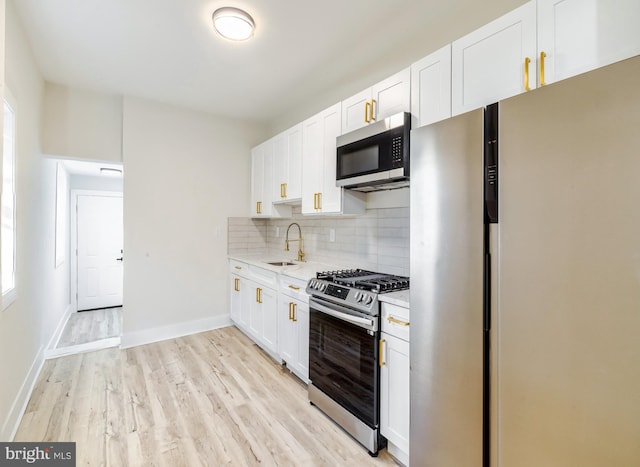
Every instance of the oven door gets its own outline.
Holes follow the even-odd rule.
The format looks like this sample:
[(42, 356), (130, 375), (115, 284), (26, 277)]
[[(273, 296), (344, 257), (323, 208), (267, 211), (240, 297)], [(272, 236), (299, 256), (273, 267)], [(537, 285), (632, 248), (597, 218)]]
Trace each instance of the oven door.
[(376, 428), (379, 423), (379, 381), (378, 348), (379, 344), (378, 317), (371, 317), (337, 305), (318, 300), (312, 297), (309, 301), (310, 321), (309, 344), (309, 376), (312, 384), (371, 428)]

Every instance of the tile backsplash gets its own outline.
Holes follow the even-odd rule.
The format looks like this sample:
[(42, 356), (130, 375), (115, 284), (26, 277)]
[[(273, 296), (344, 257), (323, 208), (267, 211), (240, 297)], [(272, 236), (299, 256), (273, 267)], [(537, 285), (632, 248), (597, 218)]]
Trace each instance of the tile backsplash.
[[(294, 209), (292, 219), (276, 219), (228, 218), (228, 254), (244, 254), (274, 252), (282, 252), (284, 257), (296, 257), (297, 242), (290, 243), (290, 252), (284, 252), (287, 227), (294, 221), (301, 227), (306, 260), (334, 264), (341, 267), (359, 267), (392, 274), (409, 275), (409, 207), (368, 209), (364, 215), (353, 217), (315, 217), (301, 216), (299, 207)], [(290, 230), (289, 239), (298, 239), (298, 230), (294, 225)]]

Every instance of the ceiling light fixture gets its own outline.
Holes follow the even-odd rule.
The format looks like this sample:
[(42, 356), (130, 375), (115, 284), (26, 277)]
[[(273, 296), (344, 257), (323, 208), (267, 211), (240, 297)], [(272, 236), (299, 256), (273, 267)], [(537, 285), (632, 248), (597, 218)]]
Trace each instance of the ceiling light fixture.
[(240, 9), (232, 7), (224, 7), (215, 10), (212, 16), (214, 27), (219, 34), (228, 39), (236, 41), (242, 41), (250, 38), (253, 34), (255, 27), (254, 19), (247, 13)]

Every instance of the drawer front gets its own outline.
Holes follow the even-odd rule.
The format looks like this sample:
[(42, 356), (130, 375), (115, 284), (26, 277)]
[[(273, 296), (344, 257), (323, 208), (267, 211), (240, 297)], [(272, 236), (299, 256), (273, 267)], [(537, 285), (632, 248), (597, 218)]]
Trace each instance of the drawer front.
[(410, 333), (410, 316), (409, 309), (392, 304), (383, 302), (382, 305), (382, 318), (381, 331), (408, 342)]
[(305, 303), (308, 303), (308, 296), (305, 291), (307, 283), (307, 281), (283, 275), (280, 278), (280, 287), (279, 289), (281, 293), (288, 296)]
[(245, 277), (249, 277), (250, 273), (248, 264), (235, 260), (231, 259), (229, 261), (229, 268), (231, 273)]
[(276, 289), (277, 285), (278, 273), (252, 265), (249, 265), (249, 269), (251, 274), (251, 278), (257, 282), (261, 283), (261, 284), (271, 288)]

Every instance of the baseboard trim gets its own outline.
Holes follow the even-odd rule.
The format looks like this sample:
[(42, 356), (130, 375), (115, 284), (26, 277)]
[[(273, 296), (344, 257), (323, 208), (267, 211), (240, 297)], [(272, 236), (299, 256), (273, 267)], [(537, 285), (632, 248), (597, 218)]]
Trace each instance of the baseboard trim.
[(45, 348), (44, 358), (47, 360), (49, 352), (54, 351), (61, 337), (73, 311), (71, 304), (68, 304), (63, 315), (61, 319), (58, 323), (54, 332), (50, 338)]
[(120, 348), (124, 349), (152, 343), (198, 333), (229, 326), (232, 325), (229, 314), (204, 319), (185, 322), (127, 333), (123, 333)]
[(25, 412), (32, 393), (45, 361), (44, 356), (44, 347), (41, 347), (38, 352), (26, 376), (2, 426), (2, 430), (0, 434), (0, 439), (3, 440), (13, 441), (23, 416)]
[(45, 359), (50, 359), (87, 352), (105, 349), (119, 346), (121, 342), (121, 337), (112, 337), (82, 344), (59, 348), (49, 350), (45, 352)]

